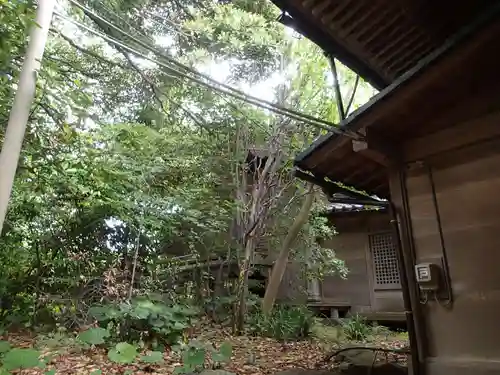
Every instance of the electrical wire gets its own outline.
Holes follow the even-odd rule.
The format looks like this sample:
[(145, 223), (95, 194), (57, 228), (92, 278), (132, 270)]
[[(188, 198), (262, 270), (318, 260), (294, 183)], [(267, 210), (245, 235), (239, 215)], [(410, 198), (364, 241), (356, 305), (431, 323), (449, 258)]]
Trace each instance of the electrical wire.
[[(191, 40), (192, 41), (196, 42), (196, 38), (192, 35), (190, 35), (180, 30), (182, 26), (178, 24), (160, 16), (154, 14), (143, 9), (144, 14), (153, 17), (149, 20), (154, 23), (163, 27), (166, 27), (170, 30), (179, 34)], [(215, 92), (224, 102), (234, 110), (239, 113), (248, 121), (259, 127), (261, 125), (253, 119), (249, 118), (238, 106), (233, 103), (224, 95), (218, 92)], [(118, 19), (122, 20), (125, 24), (136, 31), (137, 33), (146, 38), (149, 38), (142, 31), (135, 27), (130, 25), (128, 21), (122, 17), (118, 15), (113, 15)], [(114, 14), (102, 1), (98, 1), (101, 7), (109, 14)], [(139, 16), (143, 16), (138, 9), (134, 8), (135, 13)], [(168, 23), (169, 27), (163, 23), (154, 18), (159, 18)], [(213, 44), (205, 42), (201, 44), (208, 46)]]
[[(167, 28), (172, 31), (189, 39), (192, 41), (197, 42), (196, 38), (192, 35), (186, 33), (181, 30), (182, 26), (168, 19), (154, 14), (146, 10), (143, 10), (144, 14), (142, 14), (139, 10), (134, 8), (136, 15), (141, 16), (147, 15), (152, 18), (149, 20), (156, 24)], [(235, 111), (239, 113), (244, 119), (252, 123), (258, 127), (262, 125), (246, 115), (238, 106), (233, 103), (224, 95), (219, 92), (215, 91), (215, 95), (216, 94), (229, 106)], [(113, 13), (102, 1), (98, 1), (101, 7), (109, 14), (113, 14), (116, 18), (121, 20), (128, 26), (136, 31), (140, 35), (147, 39), (149, 37), (136, 27), (132, 26), (127, 20), (120, 16)], [(206, 46), (210, 46), (214, 44), (207, 42), (201, 43)], [(168, 26), (154, 18), (158, 18), (165, 22), (170, 26)]]
[[(137, 43), (151, 52), (165, 59), (174, 65), (196, 76), (201, 77), (212, 83), (232, 92), (235, 92), (241, 95), (250, 96), (243, 92), (225, 84), (221, 83), (207, 75), (201, 73), (194, 69), (183, 64), (159, 51), (154, 47), (138, 39), (129, 33), (118, 27), (104, 18), (98, 15), (90, 9), (75, 0), (67, 0), (84, 11), (90, 18), (95, 18), (104, 23), (108, 26)], [(314, 117), (282, 107), (270, 102), (253, 97), (253, 98), (271, 106), (277, 107), (280, 109), (291, 113), (328, 126), (335, 126), (329, 122), (314, 118)]]
[[(119, 41), (114, 38), (93, 29), (79, 22), (57, 12), (55, 14), (59, 17), (80, 27), (135, 55), (150, 61), (168, 70), (168, 71), (212, 90), (216, 90), (222, 93), (247, 102), (254, 105), (308, 124), (314, 126), (336, 133), (348, 136), (355, 139), (360, 139), (359, 134), (352, 132), (336, 128), (334, 124), (275, 104), (249, 95), (228, 85), (219, 82), (206, 75), (199, 72), (181, 63), (170, 57), (163, 54), (150, 45), (136, 38), (95, 13), (91, 10), (74, 0), (68, 0), (84, 11), (89, 17), (97, 19), (127, 37), (156, 55), (162, 57), (172, 64), (184, 71), (183, 72), (154, 59)], [(209, 82), (203, 82), (200, 77)], [(193, 77), (186, 73), (190, 73), (195, 76)]]
[(152, 58), (119, 41), (114, 38), (99, 32), (81, 23), (59, 13), (55, 10), (54, 14), (60, 18), (84, 29), (98, 36), (114, 45), (119, 47), (137, 56), (154, 63), (166, 69), (171, 74), (175, 74), (174, 78), (183, 77), (200, 85), (227, 95), (254, 105), (308, 124), (330, 131), (337, 131), (337, 129), (333, 130), (330, 127), (310, 121), (290, 113), (278, 107), (264, 103), (261, 100), (247, 94), (239, 95), (211, 85), (195, 77), (190, 76), (171, 67), (166, 64)]

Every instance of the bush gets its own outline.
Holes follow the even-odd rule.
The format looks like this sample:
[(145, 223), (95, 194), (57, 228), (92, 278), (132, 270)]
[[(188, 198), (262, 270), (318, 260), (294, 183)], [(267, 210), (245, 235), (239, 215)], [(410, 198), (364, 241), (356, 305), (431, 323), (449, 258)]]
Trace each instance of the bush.
[(192, 306), (176, 304), (167, 304), (163, 302), (151, 300), (147, 298), (136, 298), (129, 302), (116, 304), (112, 304), (101, 306), (95, 306), (90, 309), (90, 313), (98, 322), (100, 327), (106, 329), (110, 335), (109, 339), (113, 341), (132, 342), (136, 341), (151, 342), (157, 342), (170, 345), (178, 343), (186, 329), (192, 326), (194, 318), (199, 312)]
[(366, 340), (371, 333), (372, 329), (367, 323), (366, 319), (360, 315), (356, 315), (342, 321), (342, 325), (345, 337), (349, 340), (356, 341), (362, 341)]
[(311, 312), (306, 307), (296, 306), (276, 305), (271, 314), (267, 316), (260, 311), (250, 315), (249, 326), (252, 333), (256, 335), (271, 337), (280, 340), (302, 339), (309, 336), (314, 320)]
[(32, 294), (24, 293), (18, 293), (14, 295), (5, 295), (0, 297), (0, 325), (6, 328), (25, 328), (30, 327), (34, 315), (35, 299)]
[[(214, 321), (218, 323), (227, 322), (234, 318), (235, 307), (238, 303), (238, 299), (236, 295), (229, 295), (227, 296), (213, 296), (204, 300), (204, 308), (207, 315)], [(253, 293), (249, 293), (246, 300), (246, 305), (247, 313), (251, 315), (260, 310), (261, 298)]]

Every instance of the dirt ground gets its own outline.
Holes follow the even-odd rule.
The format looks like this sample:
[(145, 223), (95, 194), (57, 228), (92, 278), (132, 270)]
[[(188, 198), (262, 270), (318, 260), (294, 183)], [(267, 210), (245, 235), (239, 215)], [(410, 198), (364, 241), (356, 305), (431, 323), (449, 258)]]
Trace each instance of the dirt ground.
[[(313, 328), (313, 334), (310, 339), (297, 342), (279, 342), (270, 338), (239, 336), (232, 336), (229, 331), (219, 327), (202, 327), (194, 336), (198, 341), (211, 343), (217, 347), (224, 342), (230, 342), (233, 349), (231, 362), (224, 366), (224, 370), (240, 375), (272, 374), (289, 369), (315, 369), (329, 351), (350, 346), (366, 346), (396, 349), (405, 348), (408, 344), (407, 333), (395, 333), (383, 328), (376, 330), (363, 342), (350, 342), (344, 339), (341, 328), (321, 325)], [(35, 347), (52, 358), (45, 370), (28, 369), (18, 371), (13, 373), (26, 375), (43, 374), (102, 375), (115, 374), (172, 374), (175, 367), (180, 366), (180, 358), (176, 353), (169, 351), (164, 352), (164, 363), (157, 365), (120, 365), (109, 361), (105, 350), (97, 348), (84, 350), (76, 345), (74, 339), (64, 336), (48, 338), (29, 334), (12, 334), (5, 338), (15, 347)], [(351, 361), (373, 361), (373, 351), (353, 351), (350, 355), (342, 355), (336, 363), (330, 362), (319, 366), (325, 369), (338, 369), (343, 363)], [(404, 356), (396, 356), (382, 353), (377, 355), (377, 362), (383, 362), (387, 359), (405, 362)]]

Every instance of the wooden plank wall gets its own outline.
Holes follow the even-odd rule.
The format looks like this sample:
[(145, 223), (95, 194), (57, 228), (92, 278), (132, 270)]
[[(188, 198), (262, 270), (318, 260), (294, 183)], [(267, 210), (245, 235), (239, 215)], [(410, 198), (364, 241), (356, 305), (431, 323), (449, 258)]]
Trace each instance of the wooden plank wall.
[(385, 213), (364, 213), (358, 214), (352, 213), (347, 217), (339, 217), (331, 219), (339, 234), (324, 245), (336, 251), (337, 257), (345, 261), (349, 271), (347, 279), (343, 280), (337, 276), (326, 277), (322, 284), (322, 292), (324, 300), (338, 302), (339, 304), (351, 306), (351, 312), (370, 313), (400, 312), (404, 311), (402, 294), (401, 290), (374, 290), (373, 266), (369, 248), (368, 237), (370, 233), (382, 232), (391, 230), (389, 214)]
[(345, 233), (337, 235), (326, 244), (327, 247), (335, 250), (337, 257), (345, 262), (349, 271), (347, 279), (343, 280), (338, 276), (327, 276), (323, 281), (321, 287), (323, 299), (329, 301), (344, 305), (349, 305), (359, 310), (368, 309), (368, 311), (371, 304), (370, 299), (370, 285), (368, 275), (366, 252), (368, 238), (366, 232), (357, 232)]
[[(457, 150), (444, 153), (437, 158), (428, 161), (432, 168), (446, 251), (448, 256), (452, 288), (455, 301), (452, 309), (448, 309), (431, 300), (424, 308), (429, 349), (428, 374), (491, 374), (500, 372), (500, 342), (498, 332), (500, 325), (500, 167), (500, 139), (496, 138)], [(407, 184), (417, 263), (435, 259), (443, 256), (429, 176), (425, 168), (408, 173)], [(500, 125), (500, 112), (497, 119)]]

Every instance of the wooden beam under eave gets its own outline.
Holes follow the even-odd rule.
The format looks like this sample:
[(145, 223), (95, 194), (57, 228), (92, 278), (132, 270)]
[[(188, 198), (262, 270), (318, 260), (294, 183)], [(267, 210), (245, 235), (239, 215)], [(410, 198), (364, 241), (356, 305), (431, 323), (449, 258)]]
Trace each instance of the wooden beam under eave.
[(368, 142), (362, 141), (352, 140), (352, 147), (353, 151), (382, 165), (386, 167), (390, 166), (390, 161), (384, 154), (379, 151), (369, 147)]
[(371, 128), (365, 128), (360, 132), (365, 135), (365, 140), (352, 140), (352, 149), (353, 151), (370, 159), (385, 167), (391, 167), (399, 158), (395, 149), (392, 145), (395, 142), (390, 142), (388, 137), (380, 134)]
[(368, 176), (364, 179), (359, 181), (356, 185), (361, 186), (366, 189), (367, 186), (371, 185), (373, 181), (377, 181), (378, 183), (375, 188), (379, 188), (382, 184), (383, 186), (383, 180), (388, 178), (387, 177), (387, 171), (386, 169), (382, 169)]
[(346, 184), (354, 186), (355, 184), (356, 183), (352, 181), (357, 181), (359, 176), (371, 175), (377, 172), (380, 167), (378, 164), (372, 164), (376, 166), (377, 167), (367, 168), (353, 168), (351, 173), (344, 177), (343, 180)]

